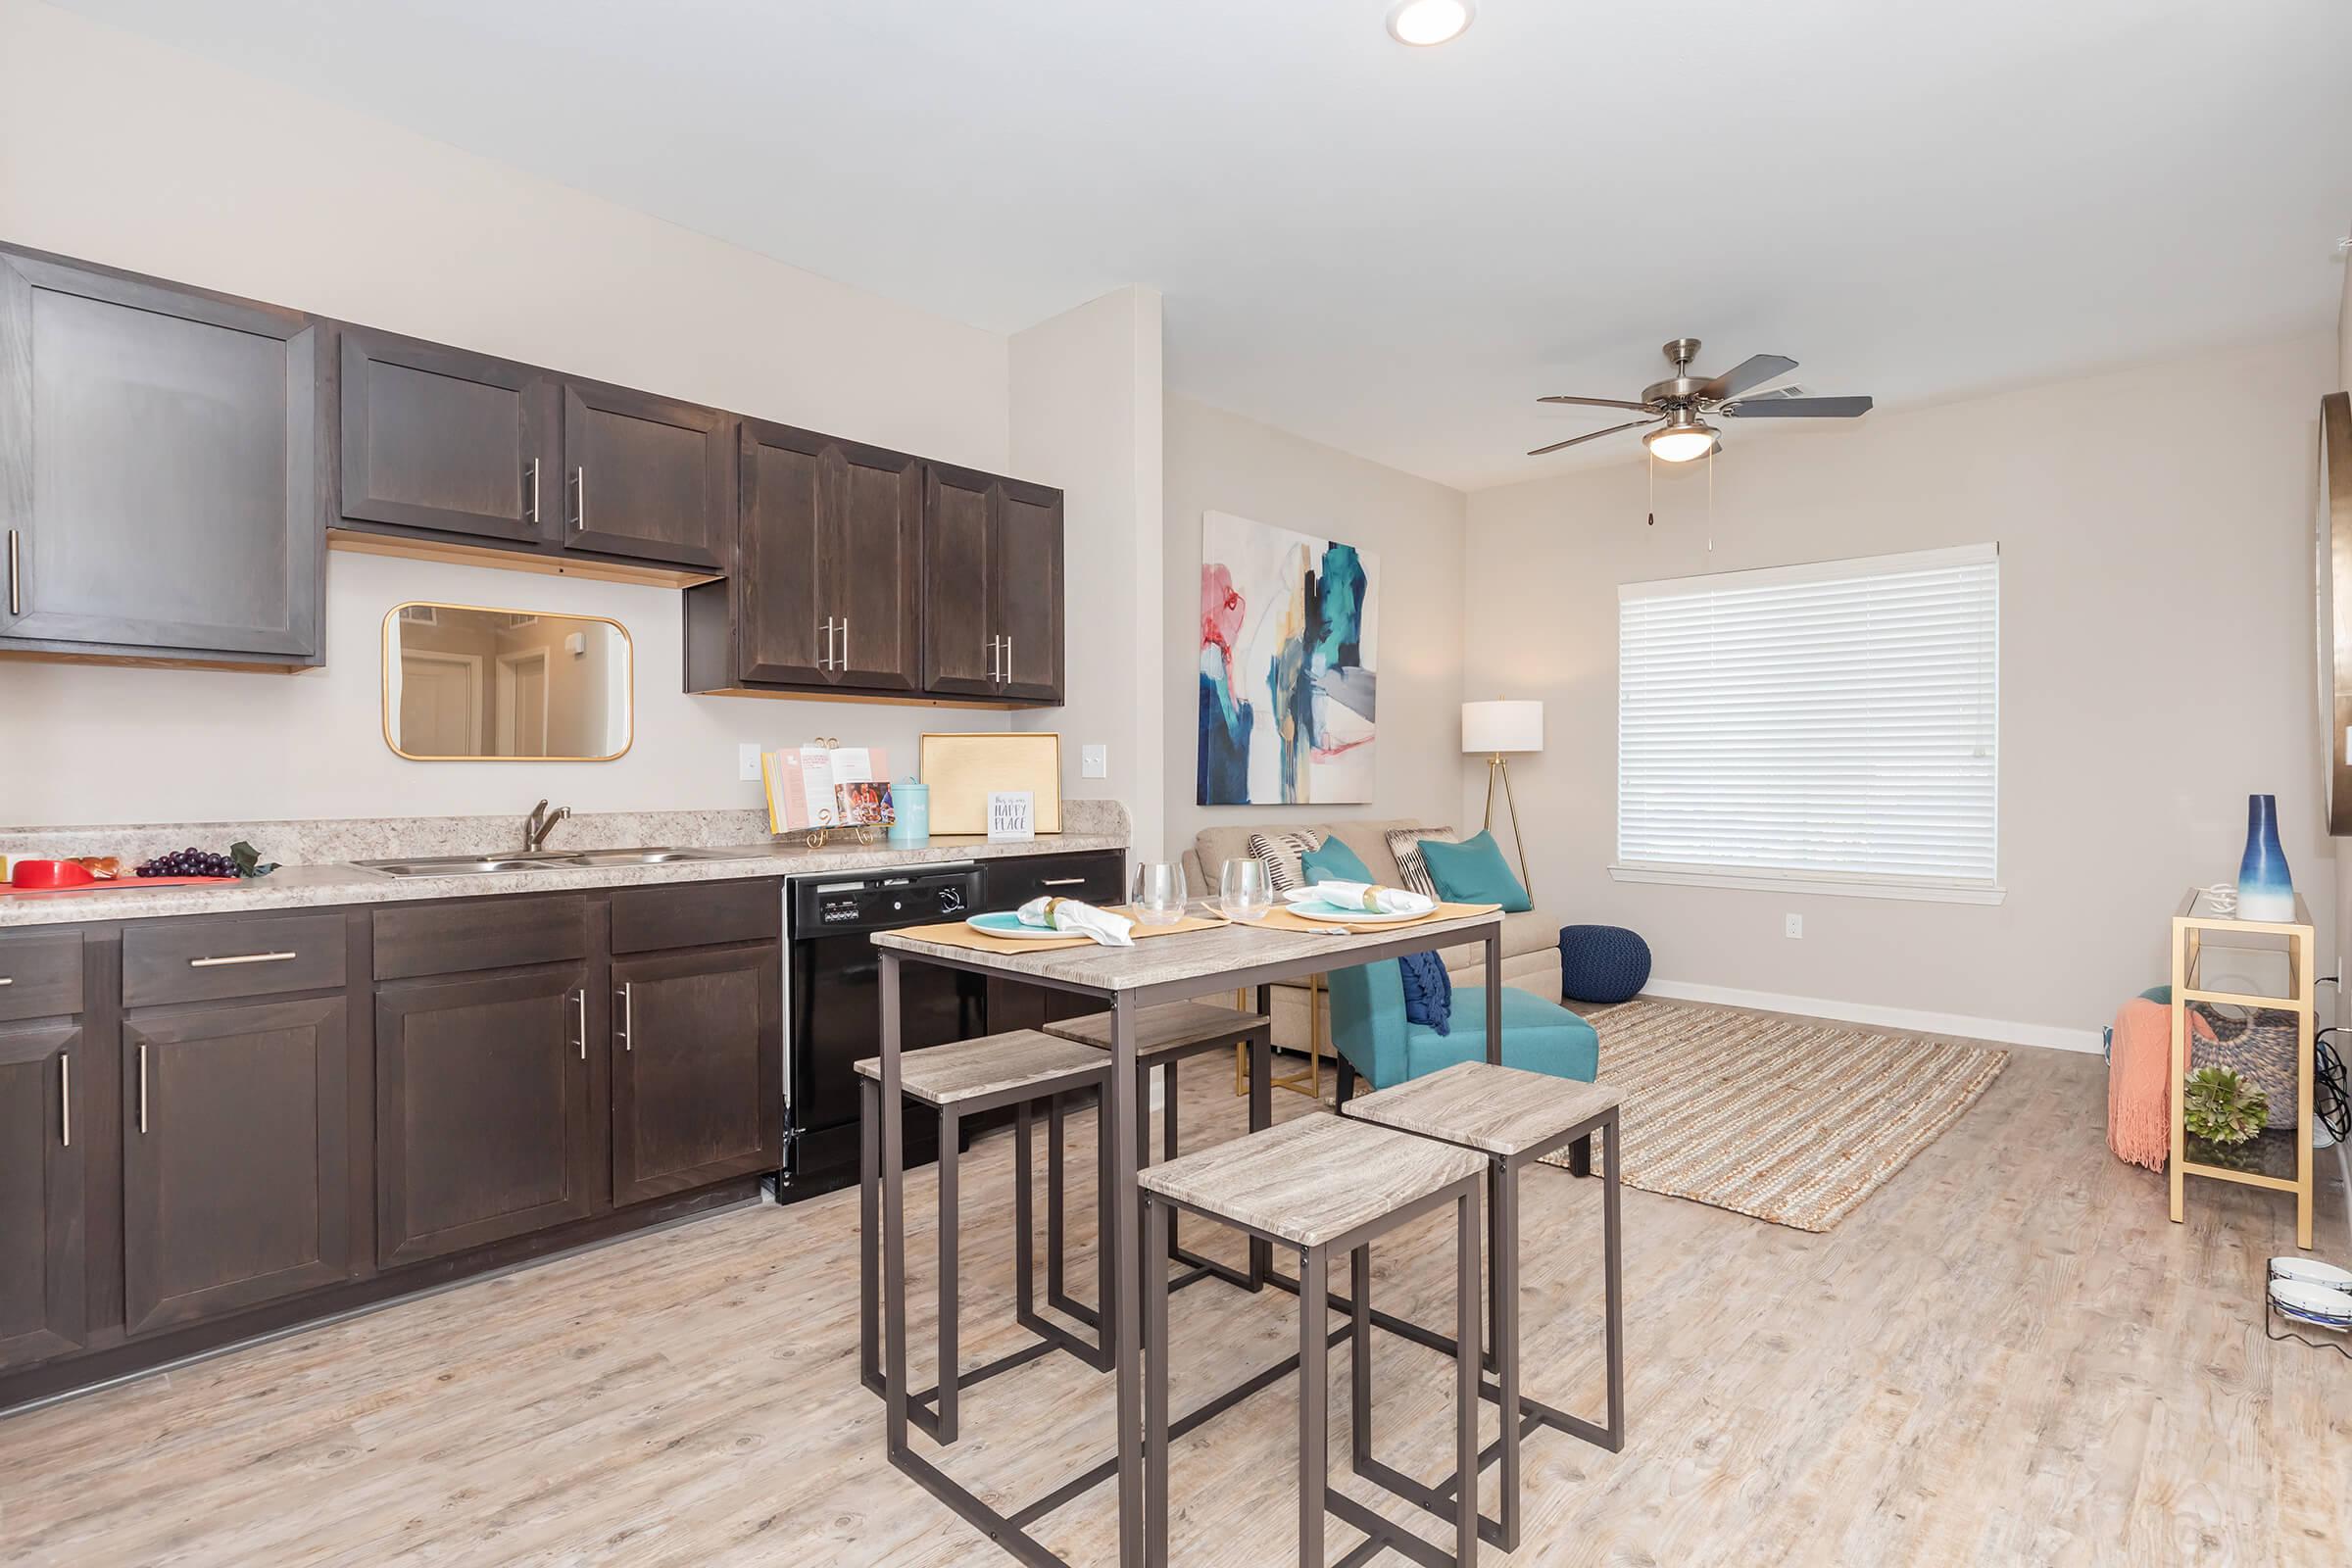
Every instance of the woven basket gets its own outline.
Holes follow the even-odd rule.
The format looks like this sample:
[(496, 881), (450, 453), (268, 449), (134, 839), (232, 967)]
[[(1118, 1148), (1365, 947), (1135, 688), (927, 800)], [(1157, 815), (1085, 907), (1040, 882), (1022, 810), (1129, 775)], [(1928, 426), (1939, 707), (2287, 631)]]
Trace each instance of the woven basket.
[(2187, 1004), (2203, 1018), (2213, 1032), (2212, 1040), (2195, 1042), (2191, 1067), (2216, 1066), (2232, 1070), (2267, 1097), (2265, 1129), (2283, 1129), (2295, 1126), (2298, 1089), (2297, 1054), (2300, 1030), (2296, 1013), (2279, 1009), (2246, 1009), (2230, 1005), (2192, 1002)]

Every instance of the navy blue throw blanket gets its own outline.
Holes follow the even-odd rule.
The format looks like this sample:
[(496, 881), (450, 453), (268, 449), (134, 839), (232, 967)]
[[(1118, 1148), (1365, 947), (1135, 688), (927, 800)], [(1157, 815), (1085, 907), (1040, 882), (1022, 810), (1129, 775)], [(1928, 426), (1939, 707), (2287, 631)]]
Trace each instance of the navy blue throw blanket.
[(1442, 1036), (1449, 1035), (1452, 993), (1450, 980), (1437, 952), (1428, 951), (1403, 956), (1398, 959), (1402, 982), (1405, 1013), (1408, 1021), (1432, 1028)]

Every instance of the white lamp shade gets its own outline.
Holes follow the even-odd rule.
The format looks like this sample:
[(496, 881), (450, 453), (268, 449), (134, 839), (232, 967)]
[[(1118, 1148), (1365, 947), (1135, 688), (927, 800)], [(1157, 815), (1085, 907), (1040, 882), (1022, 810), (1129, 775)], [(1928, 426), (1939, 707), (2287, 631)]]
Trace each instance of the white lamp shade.
[(1464, 703), (1461, 707), (1464, 754), (1532, 753), (1543, 750), (1543, 703), (1535, 700), (1501, 700)]

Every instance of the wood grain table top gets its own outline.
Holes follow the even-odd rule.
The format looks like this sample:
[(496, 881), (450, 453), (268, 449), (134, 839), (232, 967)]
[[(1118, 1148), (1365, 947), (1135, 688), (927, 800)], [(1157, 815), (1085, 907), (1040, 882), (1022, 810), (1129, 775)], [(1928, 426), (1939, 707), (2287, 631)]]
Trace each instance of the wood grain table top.
[(1320, 1112), (1310, 1114), (1146, 1169), (1138, 1175), (1138, 1186), (1302, 1247), (1319, 1247), (1486, 1168), (1486, 1158), (1470, 1150)]
[[(1141, 1057), (1211, 1043), (1232, 1041), (1268, 1022), (1262, 1014), (1203, 1003), (1180, 1002), (1140, 1008), (1135, 1019), (1136, 1049)], [(1103, 1050), (1112, 1047), (1112, 1019), (1108, 1012), (1046, 1024), (1049, 1033)]]
[[(1055, 1081), (1106, 1077), (1108, 1060), (1099, 1050), (1038, 1031), (1022, 1030), (905, 1052), (902, 1055), (903, 1094), (927, 1103), (945, 1105), (1033, 1084), (1043, 1090)], [(854, 1064), (858, 1074), (880, 1081), (880, 1057), (867, 1057)]]
[(1502, 1155), (1524, 1152), (1620, 1104), (1621, 1093), (1607, 1084), (1592, 1083), (1483, 1062), (1461, 1062), (1421, 1078), (1350, 1100), (1344, 1111), (1348, 1117)]
[(1064, 987), (1105, 994), (1214, 979), (1271, 964), (1298, 964), (1298, 974), (1320, 972), (1368, 960), (1348, 956), (1393, 947), (1408, 938), (1416, 947), (1446, 948), (1499, 926), (1503, 916), (1497, 911), (1455, 919), (1433, 920), (1367, 933), (1328, 935), (1233, 924), (1143, 942), (1126, 949), (1092, 946), (1036, 952), (993, 953), (922, 941), (902, 932), (877, 932), (870, 938), (877, 947), (975, 969), (1060, 983)]

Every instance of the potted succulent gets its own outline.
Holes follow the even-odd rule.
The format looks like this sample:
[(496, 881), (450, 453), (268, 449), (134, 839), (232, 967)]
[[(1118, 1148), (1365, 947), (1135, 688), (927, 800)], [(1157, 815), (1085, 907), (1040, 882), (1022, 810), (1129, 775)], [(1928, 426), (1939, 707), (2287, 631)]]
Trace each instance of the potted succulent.
[(2230, 1068), (2207, 1067), (2190, 1072), (2183, 1082), (2182, 1116), (2185, 1133), (2209, 1148), (2213, 1163), (2234, 1166), (2244, 1163), (2248, 1152), (2242, 1148), (2263, 1133), (2268, 1107), (2266, 1095)]

